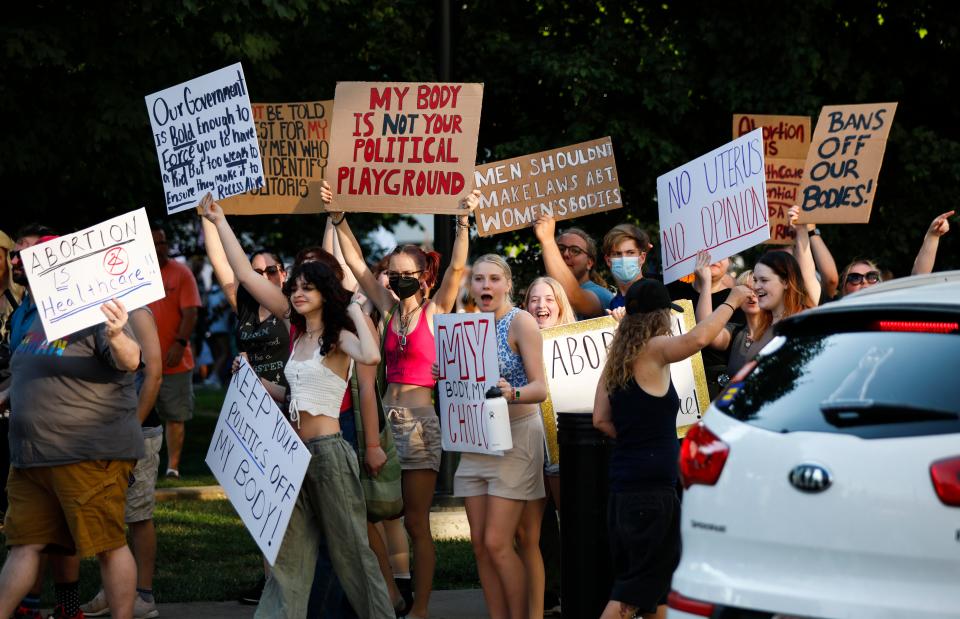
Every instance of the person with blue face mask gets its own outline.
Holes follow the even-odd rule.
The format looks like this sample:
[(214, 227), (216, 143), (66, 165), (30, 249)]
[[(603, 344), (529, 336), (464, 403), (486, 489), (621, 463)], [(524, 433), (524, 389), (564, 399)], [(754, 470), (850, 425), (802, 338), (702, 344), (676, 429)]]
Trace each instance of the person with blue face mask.
[(608, 309), (612, 310), (624, 305), (624, 295), (627, 289), (635, 282), (643, 278), (643, 267), (648, 251), (653, 247), (647, 234), (636, 226), (627, 222), (614, 227), (604, 236), (602, 248), (606, 263), (617, 285), (618, 293), (610, 302)]

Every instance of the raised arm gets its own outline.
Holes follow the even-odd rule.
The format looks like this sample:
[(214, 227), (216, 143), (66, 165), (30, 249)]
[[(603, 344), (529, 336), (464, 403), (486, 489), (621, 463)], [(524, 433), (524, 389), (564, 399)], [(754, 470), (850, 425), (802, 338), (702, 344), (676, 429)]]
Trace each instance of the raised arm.
[(437, 313), (449, 313), (455, 305), (457, 296), (459, 292), (468, 255), (470, 228), (470, 216), (479, 204), (480, 190), (475, 190), (461, 201), (461, 209), (467, 209), (467, 214), (456, 216), (456, 234), (449, 264), (442, 279), (441, 284), (433, 298)]
[(789, 210), (788, 219), (793, 226), (796, 234), (796, 246), (795, 256), (799, 265), (804, 285), (808, 298), (809, 306), (813, 307), (818, 306), (821, 294), (821, 286), (816, 274), (816, 268), (811, 250), (809, 232), (806, 224), (797, 223), (801, 207), (794, 205)]
[(955, 214), (955, 210), (951, 210), (936, 217), (933, 221), (925, 234), (921, 248), (916, 257), (911, 274), (921, 274), (932, 273), (941, 237), (949, 232), (949, 218)]
[(659, 353), (665, 364), (675, 363), (694, 355), (715, 340), (735, 311), (749, 297), (751, 290), (745, 286), (739, 285), (731, 289), (726, 300), (719, 307), (703, 320), (698, 322), (694, 328), (680, 336), (658, 337), (651, 339), (648, 343), (652, 352)]
[[(712, 277), (710, 269), (711, 259), (709, 252), (703, 250), (697, 253), (695, 269), (695, 274), (700, 286), (698, 301), (695, 310), (695, 318), (698, 323), (704, 320), (713, 313), (712, 300)], [(730, 332), (726, 329), (721, 329), (718, 335), (709, 345), (712, 349), (725, 350), (729, 347), (731, 339)]]
[(208, 193), (200, 202), (199, 208), (204, 218), (215, 226), (227, 261), (239, 284), (243, 285), (255, 300), (276, 316), (286, 320), (289, 315), (289, 303), (282, 290), (255, 272), (228, 222), (221, 208)]
[(366, 317), (361, 308), (361, 303), (354, 299), (348, 304), (347, 311), (348, 315), (356, 327), (357, 333), (356, 335), (344, 329), (340, 333), (339, 344), (341, 349), (358, 363), (372, 365), (378, 364), (381, 359), (378, 340), (374, 336), (372, 330), (367, 328)]
[(225, 254), (216, 226), (210, 221), (201, 216), (204, 235), (204, 243), (207, 256), (210, 261), (215, 276), (233, 311), (237, 312), (237, 286), (236, 279)]
[(154, 407), (160, 388), (162, 380), (163, 363), (161, 349), (155, 321), (151, 312), (145, 309), (137, 309), (130, 313), (129, 320), (134, 333), (140, 345), (143, 366), (143, 383), (139, 392), (137, 413), (140, 424), (144, 421)]
[(345, 261), (336, 230), (331, 217), (327, 217), (322, 244), (321, 247), (335, 257), (340, 265), (343, 272), (343, 277), (342, 284), (344, 288), (355, 293), (358, 287), (358, 283), (351, 270), (348, 266)]
[(584, 290), (564, 261), (555, 239), (555, 221), (552, 216), (542, 215), (537, 220), (534, 226), (534, 231), (541, 245), (544, 264), (547, 275), (557, 280), (563, 288), (576, 314), (584, 318), (590, 318), (604, 315), (604, 308), (596, 295), (588, 290)]
[(812, 230), (808, 224), (808, 232), (809, 241), (816, 269), (820, 274), (820, 282), (827, 298), (832, 298), (836, 295), (839, 284), (839, 278), (837, 266), (833, 256), (819, 232), (815, 226)]

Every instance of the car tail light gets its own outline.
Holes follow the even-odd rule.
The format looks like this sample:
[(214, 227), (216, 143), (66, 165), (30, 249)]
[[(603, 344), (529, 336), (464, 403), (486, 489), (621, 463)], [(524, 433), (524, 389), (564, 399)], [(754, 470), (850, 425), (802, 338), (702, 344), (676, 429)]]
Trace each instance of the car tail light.
[(709, 617), (713, 615), (715, 608), (714, 604), (692, 599), (685, 596), (674, 590), (669, 593), (668, 598), (668, 607), (674, 610), (684, 612), (696, 616)]
[(886, 320), (879, 320), (874, 323), (874, 329), (880, 331), (903, 332), (948, 334), (957, 332), (960, 328), (959, 322), (929, 321), (908, 321)]
[(960, 506), (960, 456), (937, 461), (931, 464), (930, 469), (930, 473), (934, 488), (940, 500), (945, 504), (951, 506)]
[(730, 450), (729, 446), (708, 430), (702, 421), (690, 428), (681, 446), (680, 465), (680, 471), (685, 489), (695, 484), (714, 485), (717, 481), (723, 469)]

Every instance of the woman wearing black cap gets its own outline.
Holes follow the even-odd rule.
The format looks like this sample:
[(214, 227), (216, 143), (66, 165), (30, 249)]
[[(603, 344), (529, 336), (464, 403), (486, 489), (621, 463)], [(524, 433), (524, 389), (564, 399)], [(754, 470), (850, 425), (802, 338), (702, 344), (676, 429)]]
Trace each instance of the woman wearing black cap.
[(682, 310), (672, 303), (665, 287), (659, 281), (644, 279), (632, 284), (625, 297), (625, 312), (611, 344), (602, 377), (597, 389), (593, 415), (594, 426), (616, 440), (609, 463), (610, 494), (607, 519), (615, 577), (611, 598), (600, 619), (612, 619), (642, 613), (644, 617), (662, 616), (670, 586), (671, 576), (680, 558), (679, 501), (676, 493), (678, 450), (676, 417), (680, 401), (671, 379), (670, 364), (688, 358), (712, 342), (736, 310), (752, 293), (746, 286), (736, 286), (714, 312), (688, 332), (679, 336), (672, 336), (670, 309)]

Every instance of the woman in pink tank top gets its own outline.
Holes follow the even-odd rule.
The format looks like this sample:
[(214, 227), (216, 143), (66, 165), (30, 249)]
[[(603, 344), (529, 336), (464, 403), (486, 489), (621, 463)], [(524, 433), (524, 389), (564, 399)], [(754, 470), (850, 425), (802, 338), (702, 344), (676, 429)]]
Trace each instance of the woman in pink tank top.
[(479, 191), (474, 191), (460, 204), (468, 213), (457, 217), (456, 236), (450, 263), (433, 298), (428, 295), (436, 282), (440, 256), (434, 252), (426, 252), (414, 245), (399, 246), (390, 256), (388, 269), (389, 289), (381, 284), (370, 271), (343, 214), (328, 209), (337, 231), (344, 259), (365, 293), (385, 318), (384, 356), (386, 379), (383, 403), (395, 440), (402, 470), (404, 522), (413, 544), (414, 566), (414, 602), (407, 617), (427, 618), (435, 564), (435, 549), (430, 531), (429, 514), (440, 464), (441, 448), (440, 425), (433, 406), (432, 393), (435, 384), (431, 368), (435, 359), (434, 316), (439, 313), (449, 313), (454, 307), (467, 261), (470, 225), (469, 216), (479, 203)]

